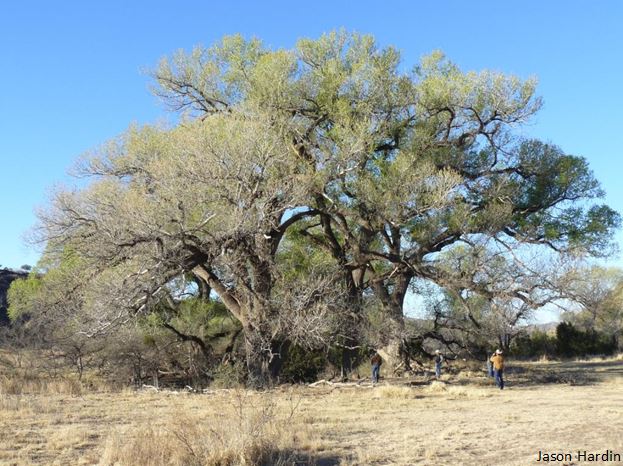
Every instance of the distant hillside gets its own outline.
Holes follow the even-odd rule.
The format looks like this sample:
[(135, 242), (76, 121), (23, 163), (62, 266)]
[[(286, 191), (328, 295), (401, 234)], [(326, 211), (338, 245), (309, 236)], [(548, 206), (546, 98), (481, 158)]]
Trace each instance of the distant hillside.
[(531, 334), (536, 331), (538, 331), (549, 334), (555, 334), (557, 326), (561, 323), (559, 322), (547, 322), (549, 323), (533, 324), (526, 326), (526, 329), (530, 335)]
[(7, 325), (9, 322), (7, 311), (8, 306), (7, 299), (7, 293), (11, 283), (15, 279), (28, 277), (28, 272), (21, 270), (17, 270), (2, 268), (0, 270), (0, 325)]
[[(557, 321), (552, 321), (552, 322), (529, 324), (519, 327), (525, 330), (528, 334), (532, 334), (536, 331), (543, 332), (549, 334), (555, 334), (557, 326), (561, 323)], [(431, 319), (425, 319), (419, 318), (407, 317), (406, 320), (411, 323), (418, 326), (423, 326), (430, 325), (432, 321)]]

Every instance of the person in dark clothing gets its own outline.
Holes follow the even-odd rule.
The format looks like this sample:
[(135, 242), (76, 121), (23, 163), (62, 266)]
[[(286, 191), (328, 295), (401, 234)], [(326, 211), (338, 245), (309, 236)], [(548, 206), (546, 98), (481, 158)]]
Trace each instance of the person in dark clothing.
[(436, 377), (438, 380), (441, 376), (441, 368), (443, 360), (443, 357), (438, 349), (437, 351), (436, 349), (434, 359), (435, 367), (435, 371)]
[(380, 374), (380, 367), (382, 363), (382, 359), (380, 355), (378, 353), (374, 353), (370, 361), (372, 366), (372, 382), (374, 383), (378, 383)]

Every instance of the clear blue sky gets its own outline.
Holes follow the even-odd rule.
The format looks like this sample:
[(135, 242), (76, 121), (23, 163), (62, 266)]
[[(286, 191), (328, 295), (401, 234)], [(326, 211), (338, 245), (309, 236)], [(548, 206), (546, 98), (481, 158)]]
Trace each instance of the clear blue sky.
[(299, 37), (317, 37), (323, 32), (341, 28), (375, 35), (381, 45), (394, 45), (402, 51), (405, 66), (410, 68), (423, 55), (440, 48), (465, 70), (492, 69), (525, 77), (536, 75), (540, 81), (538, 91), (546, 104), (527, 132), (562, 147), (567, 152), (585, 156), (608, 194), (606, 201), (616, 209), (623, 212), (623, 181), (621, 177), (623, 142), (622, 112), (623, 104), (623, 2), (611, 1), (394, 1), (246, 1), (213, 2), (189, 0), (176, 5), (169, 1), (25, 1), (5, 2), (0, 13), (0, 250), (0, 264), (12, 267), (36, 263), (39, 253), (25, 245), (22, 236), (35, 223), (34, 208), (45, 205), (48, 191), (56, 185), (72, 183), (65, 173), (79, 154), (121, 133), (129, 124), (154, 122), (167, 118), (165, 111), (148, 89), (150, 79), (140, 71), (155, 66), (160, 57), (197, 44), (210, 45), (226, 34), (239, 33), (260, 38), (272, 47), (291, 47)]

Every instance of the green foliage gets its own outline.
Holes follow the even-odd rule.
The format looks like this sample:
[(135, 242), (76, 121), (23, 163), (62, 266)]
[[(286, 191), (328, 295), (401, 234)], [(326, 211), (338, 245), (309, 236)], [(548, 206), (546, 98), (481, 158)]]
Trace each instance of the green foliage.
[(580, 330), (571, 323), (562, 321), (556, 328), (555, 336), (541, 331), (536, 331), (529, 335), (521, 335), (515, 339), (511, 348), (511, 354), (518, 357), (527, 357), (531, 358), (544, 356), (549, 357), (561, 357), (565, 358), (576, 357), (583, 357), (595, 355), (612, 355), (616, 349), (616, 343), (612, 337), (592, 329), (586, 330)]
[(32, 272), (26, 279), (15, 280), (10, 286), (7, 297), (9, 302), (8, 315), (11, 321), (16, 321), (21, 316), (26, 315), (33, 310), (36, 305), (36, 299), (42, 289), (42, 279)]
[(212, 379), (211, 386), (215, 388), (235, 388), (243, 386), (245, 382), (247, 374), (246, 368), (240, 360), (232, 363), (223, 363), (216, 366), (212, 372)]
[(580, 330), (587, 331), (595, 331), (613, 339), (620, 346), (623, 329), (623, 270), (616, 268), (607, 268), (596, 266), (572, 269), (566, 276), (566, 281), (565, 285), (571, 298), (578, 304), (579, 308), (564, 314), (564, 319)]
[(605, 205), (594, 205), (586, 209), (571, 205), (579, 199), (593, 199), (603, 197), (604, 193), (588, 166), (587, 162), (584, 158), (565, 154), (557, 147), (534, 140), (523, 141), (518, 149), (519, 173), (522, 181), (517, 180), (517, 186), (520, 191), (517, 195), (516, 221), (520, 231), (525, 234), (537, 234), (546, 240), (556, 245), (584, 251), (596, 256), (604, 256), (610, 254), (611, 232), (621, 224), (620, 214)]
[(288, 348), (287, 355), (283, 363), (279, 377), (280, 381), (288, 383), (308, 383), (317, 380), (318, 376), (327, 365), (327, 357), (325, 352), (321, 350), (308, 350), (299, 346), (293, 345)]
[(170, 323), (181, 331), (195, 332), (208, 340), (215, 335), (228, 331), (232, 332), (239, 327), (239, 323), (232, 316), (222, 302), (212, 300), (208, 301), (198, 298), (190, 298), (180, 302), (176, 312), (175, 316), (171, 318)]
[(552, 357), (558, 355), (557, 350), (558, 348), (556, 336), (550, 335), (545, 332), (540, 331), (536, 331), (529, 335), (519, 335), (514, 341), (511, 347), (511, 354), (515, 356), (534, 358), (544, 356)]
[(347, 374), (350, 370), (358, 367), (365, 362), (369, 360), (369, 353), (370, 349), (367, 347), (361, 347), (353, 349), (342, 347), (344, 346), (334, 346), (329, 348), (327, 355), (328, 362), (335, 368), (345, 370)]
[(307, 235), (314, 234), (309, 232), (306, 228), (312, 226), (311, 222), (300, 222), (298, 230), (288, 230), (286, 237), (281, 243), (277, 258), (280, 269), (283, 271), (281, 276), (285, 283), (290, 283), (304, 278), (314, 271), (321, 273), (329, 271), (335, 266), (335, 261), (331, 256), (329, 252), (323, 249), (317, 247), (307, 239)]
[(616, 349), (616, 342), (612, 339), (594, 330), (583, 331), (576, 328), (573, 324), (566, 322), (562, 322), (556, 327), (557, 352), (560, 356), (567, 357), (572, 357), (601, 354), (602, 355), (611, 355)]

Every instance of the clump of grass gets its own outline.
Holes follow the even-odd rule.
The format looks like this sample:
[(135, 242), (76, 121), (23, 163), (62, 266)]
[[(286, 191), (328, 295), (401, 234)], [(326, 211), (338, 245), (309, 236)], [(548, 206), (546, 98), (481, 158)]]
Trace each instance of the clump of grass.
[(153, 466), (176, 465), (226, 466), (245, 465), (284, 465), (294, 464), (296, 460), (295, 450), (297, 439), (291, 428), (292, 420), (295, 408), (289, 413), (278, 413), (276, 402), (265, 395), (261, 397), (241, 390), (236, 392), (232, 405), (222, 409), (218, 416), (206, 418), (186, 413), (179, 413), (161, 425), (154, 425), (144, 422), (128, 429), (115, 431), (106, 439), (100, 464), (107, 465), (138, 465), (149, 464)]
[(481, 377), (486, 374), (485, 373), (484, 369), (482, 369), (477, 371), (475, 370), (463, 370), (457, 374), (457, 379), (462, 380), (467, 380)]
[(445, 392), (447, 389), (447, 384), (441, 381), (434, 381), (424, 389), (429, 392)]
[(341, 458), (338, 466), (357, 466), (371, 464), (387, 464), (388, 460), (387, 454), (381, 449), (374, 449), (361, 447), (353, 450), (347, 457)]
[(447, 393), (455, 397), (476, 398), (491, 397), (493, 392), (490, 390), (468, 386), (452, 386), (447, 389)]
[(416, 394), (415, 390), (409, 387), (404, 386), (392, 385), (386, 385), (378, 388), (377, 392), (379, 397), (383, 398), (394, 399), (406, 399), (415, 398)]

